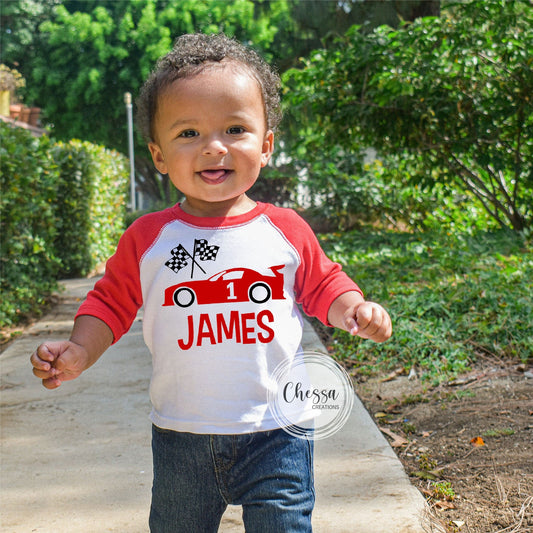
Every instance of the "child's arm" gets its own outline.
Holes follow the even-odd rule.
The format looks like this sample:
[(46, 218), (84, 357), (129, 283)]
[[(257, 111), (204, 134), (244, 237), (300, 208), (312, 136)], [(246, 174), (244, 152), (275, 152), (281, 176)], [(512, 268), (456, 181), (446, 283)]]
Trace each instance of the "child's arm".
[(348, 331), (352, 334), (366, 339), (370, 339), (376, 342), (384, 342), (392, 335), (392, 326), (390, 317), (385, 309), (376, 303), (365, 301), (362, 295), (355, 291), (350, 291), (342, 294), (334, 300), (329, 309), (328, 314), (328, 320), (331, 325)]
[(113, 334), (110, 328), (100, 319), (84, 314), (76, 319), (69, 341), (46, 342), (40, 345), (30, 358), (33, 368), (33, 372), (35, 376), (42, 380), (43, 385), (49, 389), (54, 389), (60, 386), (63, 381), (72, 380), (78, 377), (83, 371), (92, 366), (113, 342)]

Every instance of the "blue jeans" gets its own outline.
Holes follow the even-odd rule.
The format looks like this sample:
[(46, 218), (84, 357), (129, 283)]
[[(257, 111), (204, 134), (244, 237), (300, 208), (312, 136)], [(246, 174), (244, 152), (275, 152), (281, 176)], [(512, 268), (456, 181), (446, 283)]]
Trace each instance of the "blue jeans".
[(291, 436), (282, 429), (239, 435), (206, 435), (176, 432), (153, 426), (152, 441), (154, 472), (150, 518), (150, 532), (155, 533), (208, 533), (217, 532), (224, 511), (228, 504), (243, 505), (243, 522), (248, 533), (311, 533), (311, 515), (314, 504), (313, 465), (313, 441)]

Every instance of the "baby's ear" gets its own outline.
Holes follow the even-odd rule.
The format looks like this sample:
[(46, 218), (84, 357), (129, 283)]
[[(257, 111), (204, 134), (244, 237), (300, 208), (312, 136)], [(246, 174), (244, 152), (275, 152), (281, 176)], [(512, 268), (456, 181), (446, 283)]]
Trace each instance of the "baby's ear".
[(164, 156), (160, 146), (153, 142), (150, 142), (148, 145), (154, 164), (157, 170), (162, 174), (168, 174), (168, 169), (166, 165)]
[(262, 148), (261, 167), (265, 167), (268, 163), (271, 157), (274, 150), (274, 133), (270, 130), (268, 130), (265, 135), (265, 136)]

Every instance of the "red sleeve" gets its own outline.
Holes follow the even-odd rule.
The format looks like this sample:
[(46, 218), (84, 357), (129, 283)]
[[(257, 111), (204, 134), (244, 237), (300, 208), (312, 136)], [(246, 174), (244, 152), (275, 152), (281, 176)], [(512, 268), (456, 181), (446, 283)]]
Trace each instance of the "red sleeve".
[(107, 263), (104, 277), (96, 283), (94, 289), (89, 292), (86, 299), (80, 307), (76, 316), (87, 315), (93, 316), (105, 322), (113, 332), (114, 342), (118, 341), (130, 328), (143, 301), (140, 279), (140, 263), (145, 252), (157, 238), (165, 223), (173, 219), (172, 210), (168, 210), (144, 216), (133, 223), (121, 237), (115, 253)]
[(305, 313), (310, 316), (315, 316), (323, 323), (330, 326), (327, 317), (330, 306), (337, 297), (348, 291), (356, 291), (363, 295), (361, 289), (342, 271), (342, 267), (328, 258), (322, 249), (314, 233), (310, 227), (298, 214), (291, 210), (269, 206), (266, 213), (299, 254), (301, 263), (296, 273), (295, 286), (295, 294), (297, 303), (301, 304)]

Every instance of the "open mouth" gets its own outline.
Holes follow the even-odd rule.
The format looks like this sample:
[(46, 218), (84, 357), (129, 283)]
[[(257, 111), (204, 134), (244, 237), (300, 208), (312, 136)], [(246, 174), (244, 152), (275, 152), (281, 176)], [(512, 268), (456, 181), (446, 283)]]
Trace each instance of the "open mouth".
[(199, 173), (200, 177), (207, 183), (211, 184), (215, 184), (222, 183), (226, 179), (230, 172), (228, 169), (207, 169), (209, 170), (204, 170)]

